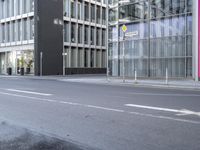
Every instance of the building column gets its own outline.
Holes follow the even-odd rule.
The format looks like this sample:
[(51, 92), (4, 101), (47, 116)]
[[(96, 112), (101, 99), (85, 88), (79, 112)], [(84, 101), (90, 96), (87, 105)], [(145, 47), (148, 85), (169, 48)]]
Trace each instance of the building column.
[(199, 24), (200, 26), (199, 20), (200, 22), (200, 15), (199, 17), (200, 11), (199, 7), (200, 3), (200, 0), (193, 0), (193, 62), (192, 66), (193, 70), (193, 79), (194, 77), (195, 81), (199, 81), (200, 77), (200, 55), (199, 57), (200, 53), (200, 45), (199, 43), (200, 39), (199, 35), (200, 29)]
[(5, 66), (4, 64), (5, 68), (4, 66), (5, 71), (4, 69), (5, 74), (7, 74), (8, 60), (8, 52), (5, 52)]
[(198, 81), (200, 81), (200, 0), (198, 0)]

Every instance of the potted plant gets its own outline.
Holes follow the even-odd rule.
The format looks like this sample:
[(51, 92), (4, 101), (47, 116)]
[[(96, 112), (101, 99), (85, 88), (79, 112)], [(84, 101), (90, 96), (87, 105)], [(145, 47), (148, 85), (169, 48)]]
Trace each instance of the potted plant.
[(20, 75), (24, 75), (24, 67), (25, 61), (23, 55), (19, 61), (20, 63)]
[(8, 75), (12, 75), (12, 68), (10, 67), (7, 68), (7, 73)]
[(33, 60), (29, 60), (26, 64), (26, 73), (29, 74), (30, 74), (32, 65), (33, 64)]
[(8, 75), (12, 75), (12, 67), (11, 62), (8, 62), (7, 73)]

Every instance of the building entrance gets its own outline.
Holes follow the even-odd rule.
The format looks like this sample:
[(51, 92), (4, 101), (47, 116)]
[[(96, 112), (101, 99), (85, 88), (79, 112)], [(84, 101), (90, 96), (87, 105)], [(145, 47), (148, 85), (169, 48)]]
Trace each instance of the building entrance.
[(29, 50), (25, 50), (27, 51), (17, 51), (16, 54), (16, 73), (19, 74), (23, 75), (26, 74), (34, 74), (34, 56), (33, 51)]

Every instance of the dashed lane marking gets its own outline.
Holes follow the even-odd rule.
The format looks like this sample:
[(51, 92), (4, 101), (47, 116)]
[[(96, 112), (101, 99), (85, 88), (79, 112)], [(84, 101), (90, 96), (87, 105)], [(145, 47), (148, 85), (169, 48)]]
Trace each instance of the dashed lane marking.
[[(134, 115), (146, 117), (150, 117), (152, 118), (168, 120), (180, 122), (193, 124), (197, 124), (200, 125), (200, 121), (191, 120), (175, 118), (166, 116), (162, 116), (158, 115), (148, 114), (136, 112), (133, 112), (119, 109), (111, 108), (100, 106), (91, 105), (78, 103), (63, 101), (52, 99), (43, 98), (27, 96), (23, 95), (8, 93), (4, 92), (0, 92), (1, 95), (4, 95), (16, 97), (26, 98), (26, 100), (28, 99), (47, 102), (54, 103), (56, 103), (70, 105), (75, 106), (88, 108), (101, 110), (106, 111), (121, 113), (131, 114)], [(22, 100), (24, 99), (19, 99)], [(15, 100), (17, 100), (16, 98)]]
[(43, 93), (30, 91), (21, 90), (13, 89), (5, 89), (8, 91), (22, 93), (31, 94), (43, 96), (52, 96), (52, 94)]

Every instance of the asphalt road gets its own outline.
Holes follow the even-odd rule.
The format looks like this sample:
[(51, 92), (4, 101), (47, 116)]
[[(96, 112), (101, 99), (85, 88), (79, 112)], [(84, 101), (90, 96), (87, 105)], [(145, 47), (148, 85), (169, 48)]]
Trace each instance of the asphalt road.
[(0, 120), (43, 134), (51, 136), (75, 143), (89, 149), (100, 150), (200, 150), (200, 91), (167, 89), (136, 87), (129, 87), (80, 83), (66, 82), (51, 80), (28, 79), (18, 78), (0, 78)]

